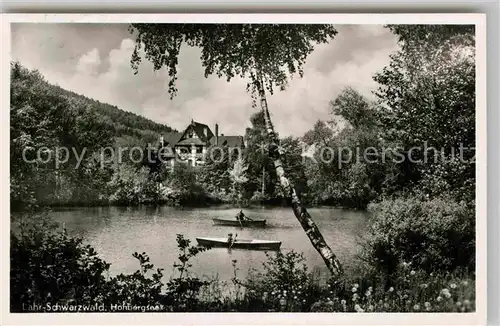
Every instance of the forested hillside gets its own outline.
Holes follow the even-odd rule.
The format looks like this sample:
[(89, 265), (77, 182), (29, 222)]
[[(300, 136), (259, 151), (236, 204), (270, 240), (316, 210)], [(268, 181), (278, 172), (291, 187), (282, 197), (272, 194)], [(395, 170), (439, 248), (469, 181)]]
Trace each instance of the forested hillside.
[(140, 144), (157, 141), (160, 133), (168, 132), (174, 130), (170, 127), (153, 121), (137, 114), (119, 109), (118, 107), (89, 98), (85, 96), (62, 88), (58, 86), (47, 83), (47, 87), (52, 94), (66, 98), (70, 104), (70, 108), (76, 108), (80, 107), (87, 108), (92, 108), (95, 112), (97, 118), (103, 122), (107, 129), (109, 129), (114, 137), (135, 137)]
[[(133, 176), (142, 165), (124, 164), (119, 167), (113, 165), (108, 157), (102, 158), (104, 148), (130, 148), (135, 147), (144, 148), (150, 142), (157, 141), (160, 133), (171, 131), (170, 127), (159, 124), (140, 116), (74, 93), (48, 83), (38, 71), (30, 71), (18, 63), (11, 63), (11, 88), (10, 127), (11, 145), (10, 149), (11, 165), (11, 203), (13, 209), (26, 209), (33, 203), (46, 205), (87, 204), (109, 203), (112, 196), (123, 184), (115, 185), (112, 181), (124, 170), (130, 169)], [(123, 162), (129, 163), (129, 153), (124, 153)], [(56, 166), (56, 157), (61, 163)]]

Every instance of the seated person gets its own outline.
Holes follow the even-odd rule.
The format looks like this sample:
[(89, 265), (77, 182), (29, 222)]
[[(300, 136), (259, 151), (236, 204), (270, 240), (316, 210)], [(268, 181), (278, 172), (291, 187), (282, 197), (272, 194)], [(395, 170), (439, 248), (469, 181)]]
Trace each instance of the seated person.
[(233, 237), (233, 235), (234, 234), (230, 233), (228, 235), (228, 241), (229, 247), (233, 247), (232, 246), (236, 240), (237, 234)]
[(239, 221), (243, 221), (247, 219), (241, 209), (240, 212), (236, 214), (236, 219)]

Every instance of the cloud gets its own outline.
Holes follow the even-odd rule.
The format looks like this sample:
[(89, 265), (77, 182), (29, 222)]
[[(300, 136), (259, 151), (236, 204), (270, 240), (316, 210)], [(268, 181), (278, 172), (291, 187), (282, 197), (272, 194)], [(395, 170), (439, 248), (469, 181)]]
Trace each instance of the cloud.
[(97, 48), (96, 48), (86, 53), (80, 57), (78, 61), (76, 66), (76, 70), (79, 74), (86, 75), (97, 75), (98, 71), (101, 61), (99, 56), (99, 52)]
[[(104, 26), (97, 28), (93, 25), (91, 32), (71, 26), (71, 28), (51, 28), (51, 33), (40, 34), (34, 29), (18, 32), (13, 43), (14, 55), (30, 61), (29, 68), (39, 68), (48, 80), (73, 91), (142, 115), (180, 130), (192, 119), (212, 126), (219, 122), (221, 134), (243, 134), (252, 113), (257, 112), (257, 108), (252, 108), (251, 97), (245, 90), (246, 81), (236, 77), (229, 83), (214, 76), (204, 78), (200, 58), (200, 49), (183, 46), (179, 58), (177, 87), (179, 91), (177, 97), (172, 100), (167, 92), (168, 75), (165, 69), (154, 71), (152, 64), (144, 59), (136, 76), (129, 65), (135, 42), (117, 29), (112, 33)], [(308, 59), (304, 69), (304, 77), (291, 79), (288, 90), (282, 92), (278, 91), (267, 99), (276, 130), (283, 136), (302, 136), (319, 119), (329, 119), (329, 103), (345, 86), (352, 86), (369, 98), (376, 85), (371, 76), (389, 63), (389, 54), (397, 48), (395, 37), (387, 30), (379, 26), (363, 26), (345, 25), (338, 28), (339, 34), (331, 43), (318, 46)], [(109, 42), (99, 39), (95, 42), (87, 36), (94, 36), (104, 33)], [(80, 38), (80, 43), (70, 46), (72, 37)], [(38, 58), (30, 54), (40, 52)], [(49, 60), (55, 56), (58, 60)], [(37, 37), (39, 42), (32, 42)]]

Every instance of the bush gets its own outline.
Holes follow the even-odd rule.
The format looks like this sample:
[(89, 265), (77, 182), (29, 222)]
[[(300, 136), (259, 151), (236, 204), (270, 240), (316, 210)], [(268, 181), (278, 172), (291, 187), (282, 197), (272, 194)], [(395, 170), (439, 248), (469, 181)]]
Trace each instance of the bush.
[(316, 281), (313, 274), (309, 272), (304, 258), (302, 254), (292, 251), (284, 253), (280, 251), (272, 254), (266, 253), (267, 261), (263, 263), (263, 272), (252, 271), (246, 281), (240, 281), (235, 277), (233, 281), (238, 285), (242, 285), (245, 289), (243, 297), (236, 296), (237, 306), (238, 311), (308, 311), (310, 306), (316, 299), (319, 293), (319, 285)]
[(17, 230), (11, 234), (11, 241), (10, 260), (11, 264), (10, 279), (10, 303), (11, 311), (16, 312), (25, 311), (26, 307), (34, 304), (53, 303), (64, 304), (72, 301), (94, 303), (101, 297), (103, 288), (106, 282), (105, 275), (111, 265), (98, 257), (96, 251), (90, 246), (83, 244), (81, 239), (70, 238), (65, 232), (55, 231), (55, 225), (43, 214), (34, 216), (23, 216), (19, 224), (14, 225)]
[(464, 202), (459, 203), (451, 200), (437, 199), (425, 201), (412, 198), (406, 199), (385, 200), (379, 203), (370, 205), (371, 220), (367, 234), (362, 245), (361, 257), (377, 270), (387, 275), (391, 275), (398, 264), (405, 262), (427, 272), (438, 271), (451, 271), (459, 267), (474, 269), (475, 257), (475, 209)]

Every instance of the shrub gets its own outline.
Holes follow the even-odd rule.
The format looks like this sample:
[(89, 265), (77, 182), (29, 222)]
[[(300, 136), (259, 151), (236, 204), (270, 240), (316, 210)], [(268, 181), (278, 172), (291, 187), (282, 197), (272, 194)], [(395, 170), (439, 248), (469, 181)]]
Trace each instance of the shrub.
[(83, 244), (81, 239), (70, 238), (65, 232), (57, 232), (53, 223), (44, 214), (32, 216), (25, 216), (14, 227), (16, 232), (12, 232), (10, 256), (11, 267), (10, 276), (10, 303), (11, 311), (16, 312), (24, 311), (29, 305), (46, 303), (63, 304), (75, 300), (79, 302), (95, 303), (102, 294), (102, 289), (106, 283), (105, 274), (108, 270), (110, 265), (98, 257), (96, 251), (92, 247)]
[(312, 273), (309, 272), (302, 254), (297, 253), (292, 250), (286, 253), (279, 251), (274, 254), (270, 254), (266, 253), (267, 261), (263, 263), (263, 272), (252, 271), (246, 281), (242, 282), (235, 277), (234, 282), (243, 285), (246, 290), (240, 304), (239, 309), (245, 311), (307, 311), (319, 292), (319, 286), (315, 280)]
[(404, 261), (427, 272), (438, 271), (451, 271), (459, 267), (474, 268), (475, 258), (475, 219), (474, 208), (464, 202), (459, 203), (451, 200), (439, 199), (424, 201), (411, 198), (405, 199), (385, 200), (379, 203), (370, 205), (371, 220), (367, 234), (362, 245), (361, 257), (377, 270), (389, 276), (394, 271), (396, 266)]

